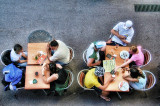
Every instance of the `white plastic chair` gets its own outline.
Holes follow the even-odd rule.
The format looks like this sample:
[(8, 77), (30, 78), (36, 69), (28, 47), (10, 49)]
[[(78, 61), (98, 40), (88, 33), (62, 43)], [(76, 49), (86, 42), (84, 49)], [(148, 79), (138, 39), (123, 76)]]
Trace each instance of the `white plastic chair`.
[(143, 67), (149, 64), (152, 58), (151, 54), (148, 50), (144, 49), (142, 51), (144, 55), (144, 64), (139, 67)]
[(73, 60), (74, 56), (74, 51), (69, 45), (68, 47), (70, 51), (70, 59), (68, 63), (68, 64)]
[(95, 89), (90, 89), (85, 87), (84, 84), (84, 80), (86, 73), (90, 70), (86, 69), (81, 70), (78, 74), (77, 79), (77, 81), (81, 88), (83, 88), (85, 90), (93, 90)]
[(87, 48), (83, 53), (83, 60), (86, 64), (87, 62), (87, 57), (86, 59), (87, 50)]

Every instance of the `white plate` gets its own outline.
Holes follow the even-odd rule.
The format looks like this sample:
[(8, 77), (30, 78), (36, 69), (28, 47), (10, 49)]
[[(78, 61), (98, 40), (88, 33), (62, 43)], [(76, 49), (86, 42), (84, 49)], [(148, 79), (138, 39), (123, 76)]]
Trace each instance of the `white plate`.
[(120, 52), (120, 57), (123, 59), (128, 59), (129, 57), (129, 52), (124, 50)]
[(127, 82), (123, 81), (119, 83), (119, 89), (122, 91), (127, 91), (129, 88), (129, 84)]

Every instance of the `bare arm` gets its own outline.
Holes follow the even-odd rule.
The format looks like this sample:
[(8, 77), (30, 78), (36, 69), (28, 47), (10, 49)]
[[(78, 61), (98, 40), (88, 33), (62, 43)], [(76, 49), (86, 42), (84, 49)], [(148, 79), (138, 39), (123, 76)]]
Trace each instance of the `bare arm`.
[(123, 77), (125, 80), (133, 82), (139, 82), (138, 79), (130, 77), (130, 76), (126, 77)]
[(47, 84), (49, 84), (49, 83), (54, 81), (58, 79), (58, 74), (54, 74), (52, 75), (48, 78), (45, 77), (47, 76), (42, 76), (43, 81)]
[(128, 42), (124, 39), (120, 39), (121, 41), (127, 44), (129, 44), (129, 42)]
[(133, 61), (130, 59), (129, 60), (121, 65), (116, 67), (115, 70), (116, 71), (120, 68), (124, 67)]
[(125, 36), (119, 35), (119, 33), (113, 29), (112, 28), (111, 33), (116, 36), (120, 39), (125, 39)]
[(108, 81), (102, 86), (102, 85), (99, 87), (98, 88), (104, 91), (106, 91), (106, 89), (110, 83), (111, 82), (115, 79), (112, 77), (110, 77)]
[(27, 60), (27, 56), (22, 52), (22, 57), (26, 58)]
[(89, 58), (87, 62), (87, 65), (88, 67), (97, 66), (101, 64), (101, 61), (99, 61), (95, 63), (94, 62), (93, 64), (94, 60), (93, 58)]

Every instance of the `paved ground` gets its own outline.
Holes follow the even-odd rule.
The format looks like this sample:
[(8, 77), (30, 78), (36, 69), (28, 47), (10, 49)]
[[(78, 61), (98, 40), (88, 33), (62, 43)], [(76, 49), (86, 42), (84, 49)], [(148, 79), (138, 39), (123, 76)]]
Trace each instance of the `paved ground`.
[[(160, 30), (159, 32), (160, 26), (159, 24), (160, 20), (160, 13), (135, 13), (133, 4), (145, 3), (160, 4), (159, 0), (118, 0), (0, 0), (0, 53), (5, 49), (11, 49), (15, 43), (20, 43), (27, 51), (27, 38), (30, 33), (35, 30), (42, 29), (48, 31), (55, 39), (59, 39), (63, 41), (74, 49), (75, 53), (75, 57), (73, 61), (69, 65), (73, 70), (75, 78), (73, 84), (65, 96), (59, 97), (55, 97), (51, 95), (47, 97), (40, 91), (35, 92), (31, 91), (27, 91), (21, 90), (17, 92), (18, 98), (17, 100), (14, 96), (14, 93), (9, 91), (5, 92), (4, 93), (2, 84), (0, 82), (0, 105), (5, 106), (9, 105), (13, 106), (22, 105), (114, 105), (122, 105), (120, 106), (129, 105), (133, 105), (137, 106), (144, 105), (160, 105), (160, 101), (154, 98), (160, 95), (160, 91), (159, 80), (156, 86), (151, 90), (147, 92), (149, 98), (143, 98), (143, 92), (134, 92), (131, 96), (125, 93), (121, 93), (123, 100), (120, 101), (117, 97), (116, 93), (111, 93), (112, 102), (106, 102), (98, 97), (93, 92), (89, 91), (83, 93), (79, 93), (83, 90), (79, 86), (76, 80), (77, 73), (82, 69), (87, 68), (82, 59), (82, 53), (92, 41), (99, 40), (106, 40), (109, 36), (111, 28), (120, 21), (125, 21), (128, 19), (133, 20), (134, 23), (135, 35), (133, 39), (132, 44), (139, 44), (150, 51), (152, 55), (152, 60), (149, 65), (143, 68), (153, 72), (157, 76), (157, 71), (156, 67), (158, 66), (160, 58), (159, 43), (160, 38), (159, 36)], [(4, 66), (0, 63), (0, 69), (2, 70)], [(2, 73), (0, 73), (0, 79), (2, 79)]]

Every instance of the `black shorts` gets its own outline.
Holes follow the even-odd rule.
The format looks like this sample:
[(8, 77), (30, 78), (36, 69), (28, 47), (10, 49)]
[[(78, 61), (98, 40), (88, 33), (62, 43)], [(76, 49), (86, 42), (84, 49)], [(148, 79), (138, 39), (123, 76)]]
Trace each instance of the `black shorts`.
[(116, 45), (118, 44), (120, 46), (124, 46), (120, 44), (113, 41), (110, 42), (112, 43), (107, 43), (107, 45), (117, 46)]
[(94, 86), (91, 88), (94, 89), (98, 95), (101, 95), (102, 94), (102, 90)]

